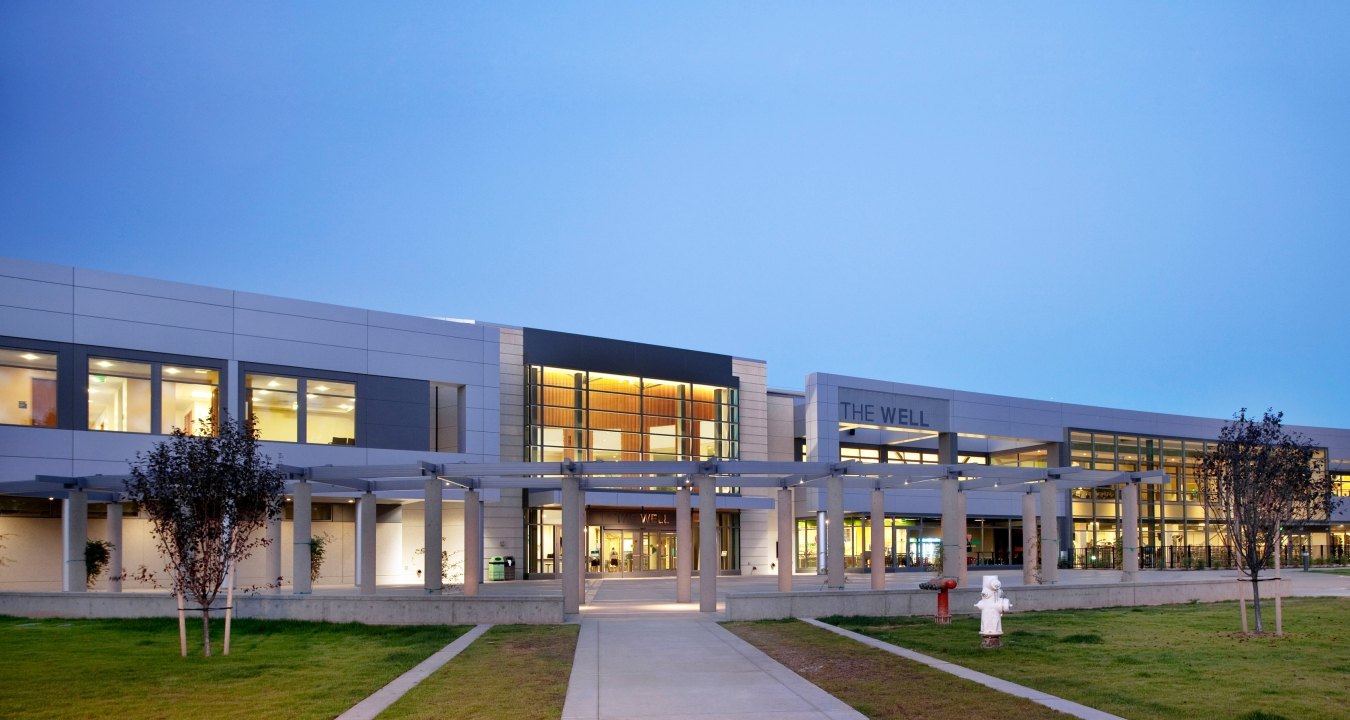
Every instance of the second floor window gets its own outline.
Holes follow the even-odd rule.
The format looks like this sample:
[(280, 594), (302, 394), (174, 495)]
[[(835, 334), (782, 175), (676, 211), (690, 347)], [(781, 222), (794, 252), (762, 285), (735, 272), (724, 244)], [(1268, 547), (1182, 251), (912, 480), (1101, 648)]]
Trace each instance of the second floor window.
[(57, 353), (17, 348), (0, 348), (0, 424), (33, 426), (57, 428)]
[(219, 411), (219, 370), (157, 362), (144, 362), (108, 357), (90, 357), (88, 363), (88, 430), (169, 434), (177, 427), (191, 434), (198, 434), (206, 430), (200, 423)]
[(250, 373), (244, 376), (248, 402), (247, 411), (254, 417), (260, 440), (321, 444), (354, 445), (356, 438), (356, 410), (355, 383), (303, 377)]

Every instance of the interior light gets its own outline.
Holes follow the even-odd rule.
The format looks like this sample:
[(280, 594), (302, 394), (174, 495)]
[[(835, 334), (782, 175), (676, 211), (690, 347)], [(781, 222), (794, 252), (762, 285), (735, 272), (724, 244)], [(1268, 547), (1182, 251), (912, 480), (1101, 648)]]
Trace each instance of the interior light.
[(315, 389), (321, 392), (325, 392), (329, 390), (330, 388), (324, 385), (318, 385)]
[(24, 353), (19, 356), (26, 360), (32, 361), (36, 361), (42, 359), (41, 356), (31, 353)]
[(106, 368), (110, 368), (116, 364), (107, 360), (101, 360), (96, 363), (99, 367)]
[(194, 369), (193, 373), (200, 374), (208, 374), (209, 371), (204, 369)]
[(354, 499), (350, 499), (349, 498), (348, 503), (354, 503), (355, 501)]
[(339, 409), (345, 411), (350, 411), (352, 408), (352, 406), (343, 404), (338, 406)]
[(48, 497), (49, 501), (53, 501), (56, 499), (53, 497)]
[(270, 391), (265, 389), (261, 389), (256, 391), (257, 394), (261, 396), (269, 395)]
[(312, 399), (316, 398), (316, 395), (311, 393), (307, 393), (306, 396), (307, 399)]
[(280, 384), (277, 380), (273, 379), (267, 383), (268, 388), (269, 387), (278, 387)]
[(180, 374), (181, 370), (175, 367), (166, 367), (163, 371), (171, 375), (175, 375)]
[(298, 410), (298, 402), (293, 402), (291, 405), (291, 409), (294, 410)]

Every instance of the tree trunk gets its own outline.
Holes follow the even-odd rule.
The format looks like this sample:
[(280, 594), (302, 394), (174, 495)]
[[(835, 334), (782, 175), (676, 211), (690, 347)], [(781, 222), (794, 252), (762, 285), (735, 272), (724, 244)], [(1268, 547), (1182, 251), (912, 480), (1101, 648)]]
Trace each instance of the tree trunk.
[[(201, 610), (201, 654), (211, 658), (211, 609), (206, 605), (202, 605)], [(1256, 623), (1260, 623), (1259, 619)]]
[(1258, 572), (1253, 570), (1251, 578), (1253, 594), (1254, 632), (1259, 635), (1264, 633), (1263, 627), (1260, 600), (1260, 594), (1258, 578)]

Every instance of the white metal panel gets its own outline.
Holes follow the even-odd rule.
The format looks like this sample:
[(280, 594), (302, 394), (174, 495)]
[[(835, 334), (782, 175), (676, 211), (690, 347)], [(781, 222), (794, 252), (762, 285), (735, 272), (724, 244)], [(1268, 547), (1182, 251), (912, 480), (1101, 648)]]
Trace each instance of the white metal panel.
[(74, 271), (74, 284), (81, 287), (100, 289), (201, 303), (227, 306), (232, 304), (234, 292), (228, 290), (184, 283), (107, 272), (77, 267)]
[(246, 292), (234, 292), (234, 307), (243, 310), (250, 310), (332, 321), (342, 323), (365, 325), (369, 323), (369, 311), (357, 308)]
[(64, 313), (71, 312), (73, 306), (72, 295), (72, 287), (68, 285), (0, 275), (0, 305)]
[(74, 335), (74, 323), (73, 316), (67, 313), (54, 312), (0, 305), (0, 334), (58, 342), (72, 342)]
[(364, 349), (368, 347), (368, 330), (364, 323), (342, 322), (296, 315), (243, 309), (235, 309), (233, 318), (235, 333), (242, 335), (279, 339), (341, 347)]
[(230, 334), (186, 328), (169, 327), (144, 323), (76, 315), (74, 319), (73, 342), (111, 347), (190, 355), (210, 358), (229, 359), (231, 351)]
[(368, 373), (367, 352), (361, 349), (243, 335), (235, 335), (233, 357), (243, 361), (278, 364), (312, 369), (359, 373)]
[(232, 332), (232, 311), (226, 306), (122, 292), (76, 287), (74, 291), (74, 313), (81, 315), (122, 320), (158, 326), (167, 326), (224, 332)]
[(469, 362), (482, 362), (484, 350), (482, 341), (379, 327), (370, 327), (369, 332), (368, 348), (374, 350)]

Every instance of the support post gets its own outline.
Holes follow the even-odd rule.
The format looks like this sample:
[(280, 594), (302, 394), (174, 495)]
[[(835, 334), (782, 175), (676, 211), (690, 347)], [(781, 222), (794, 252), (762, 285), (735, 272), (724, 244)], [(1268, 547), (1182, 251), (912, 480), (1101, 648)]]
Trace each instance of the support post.
[(1123, 553), (1121, 582), (1137, 582), (1139, 567), (1139, 483), (1127, 480), (1122, 490), (1122, 529), (1121, 544)]
[(264, 555), (264, 571), (267, 584), (273, 586), (267, 591), (271, 594), (281, 593), (282, 559), (281, 535), (282, 525), (282, 519), (279, 514), (277, 517), (267, 521), (265, 535), (268, 542)]
[(1040, 538), (1041, 560), (1041, 578), (1043, 584), (1053, 584), (1057, 582), (1059, 551), (1059, 540), (1057, 514), (1056, 484), (1048, 480), (1041, 485), (1041, 526), (1042, 530)]
[(85, 550), (88, 539), (88, 523), (87, 492), (82, 489), (76, 488), (68, 491), (68, 496), (62, 502), (62, 538), (63, 560), (62, 592), (86, 592), (86, 573)]
[(482, 578), (483, 560), (482, 507), (479, 492), (473, 489), (464, 491), (464, 544), (465, 550), (463, 594), (471, 598), (478, 595)]
[(963, 491), (957, 493), (957, 503), (959, 519), (958, 533), (961, 556), (959, 567), (958, 580), (959, 586), (967, 586), (969, 578), (969, 556), (967, 550), (968, 513), (967, 508), (968, 495)]
[(442, 573), (441, 557), (443, 550), (443, 481), (437, 477), (429, 477), (424, 480), (424, 507), (423, 580), (424, 592), (428, 594), (440, 594), (444, 587), (444, 579)]
[(961, 579), (965, 566), (965, 533), (966, 519), (961, 511), (959, 477), (949, 476), (941, 480), (941, 502), (942, 516), (941, 523), (942, 545), (942, 576)]
[(716, 504), (716, 493), (713, 478), (701, 475), (696, 479), (699, 495), (700, 529), (700, 553), (699, 564), (700, 596), (699, 603), (701, 612), (717, 612), (716, 590), (719, 559), (718, 534)]
[(792, 592), (794, 562), (794, 525), (795, 515), (792, 490), (788, 488), (780, 488), (777, 493), (777, 506), (778, 540), (777, 556), (778, 590), (782, 592)]
[(675, 495), (677, 547), (676, 552), (676, 603), (692, 603), (693, 545), (691, 503), (691, 492), (689, 487), (685, 485), (677, 488)]
[(110, 550), (108, 592), (121, 592), (123, 588), (124, 563), (123, 546), (123, 509), (120, 502), (109, 502), (107, 506), (107, 516), (105, 530), (108, 541), (112, 546)]
[(587, 585), (586, 581), (590, 558), (588, 551), (587, 510), (586, 489), (580, 488), (578, 495), (578, 500), (574, 510), (580, 551), (579, 564), (580, 570), (577, 577), (579, 605), (587, 605)]
[(575, 614), (579, 612), (580, 604), (578, 595), (579, 585), (579, 577), (584, 579), (584, 559), (580, 541), (581, 536), (576, 509), (580, 501), (580, 478), (570, 476), (562, 478), (562, 589), (564, 601), (564, 613)]
[(296, 483), (293, 489), (293, 593), (298, 595), (312, 593), (312, 584), (310, 572), (311, 560), (311, 549), (310, 542), (312, 535), (311, 519), (312, 505), (310, 485), (305, 480)]
[(356, 532), (357, 536), (356, 559), (356, 585), (360, 595), (375, 594), (376, 587), (376, 499), (373, 493), (367, 492), (361, 495), (357, 502), (356, 511)]
[(1023, 494), (1022, 503), (1023, 537), (1023, 585), (1032, 585), (1037, 584), (1038, 550), (1039, 545), (1037, 535), (1036, 497), (1031, 491)]
[(874, 488), (871, 494), (870, 522), (871, 526), (870, 560), (871, 590), (885, 590), (886, 583), (885, 522), (885, 491), (879, 488)]
[(832, 475), (827, 478), (826, 529), (827, 577), (826, 586), (830, 589), (841, 589), (845, 588), (844, 555), (844, 493), (842, 476)]

